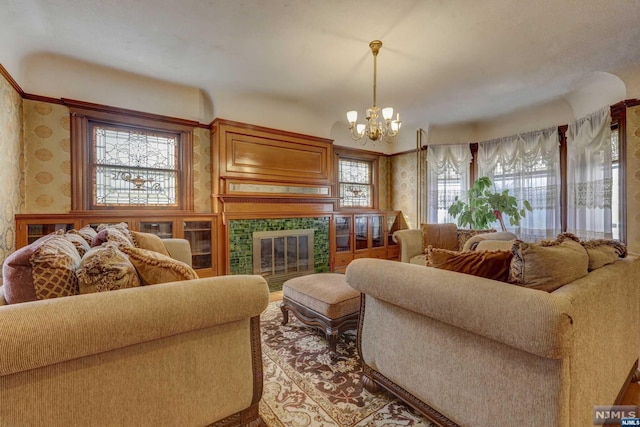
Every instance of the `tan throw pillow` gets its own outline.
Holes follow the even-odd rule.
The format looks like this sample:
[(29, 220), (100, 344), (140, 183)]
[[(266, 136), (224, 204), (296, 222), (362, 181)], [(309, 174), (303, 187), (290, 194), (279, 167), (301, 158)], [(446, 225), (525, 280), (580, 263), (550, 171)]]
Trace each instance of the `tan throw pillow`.
[(78, 294), (78, 285), (75, 272), (79, 265), (81, 259), (75, 246), (61, 234), (55, 233), (43, 237), (30, 244), (16, 251), (7, 258), (3, 266), (3, 283), (6, 302), (12, 304)]
[(82, 259), (79, 267), (76, 273), (79, 285), (79, 293), (82, 294), (115, 290), (140, 286), (141, 284), (136, 270), (130, 261), (127, 255), (122, 252), (112, 243), (106, 243), (106, 244), (92, 248)]
[(116, 244), (120, 247), (124, 246), (133, 247), (134, 245), (133, 239), (127, 227), (126, 223), (119, 223), (121, 224), (109, 225), (102, 224), (98, 226), (98, 231), (91, 244), (92, 247), (99, 246), (107, 242), (111, 242)]
[(515, 241), (512, 249), (513, 255), (510, 272), (509, 281), (517, 285), (546, 291), (550, 292), (568, 283), (578, 279), (588, 274), (589, 257), (585, 249), (579, 242), (577, 238), (569, 233), (562, 233), (554, 240), (545, 240), (534, 243), (527, 243), (519, 240)]
[(167, 256), (170, 256), (161, 238), (154, 234), (135, 231), (129, 231), (133, 239), (135, 247), (149, 250), (160, 253)]
[(450, 223), (443, 224), (421, 224), (423, 243), (423, 248), (427, 249), (430, 245), (437, 248), (452, 250), (458, 250), (458, 243), (457, 228), (456, 224)]
[(427, 250), (427, 260), (426, 265), (432, 267), (491, 279), (506, 282), (509, 276), (509, 271), (512, 258), (512, 252), (507, 250), (485, 251), (474, 251), (462, 252), (440, 249), (429, 246)]
[(197, 279), (198, 277), (195, 271), (188, 265), (169, 257), (156, 252), (140, 248), (130, 247), (121, 247), (120, 250), (127, 254), (131, 262), (135, 267), (143, 285), (149, 285), (184, 280)]
[(625, 258), (627, 255), (627, 247), (619, 241), (607, 239), (597, 239), (581, 242), (581, 243), (586, 250), (589, 257), (589, 272), (614, 262), (620, 258)]

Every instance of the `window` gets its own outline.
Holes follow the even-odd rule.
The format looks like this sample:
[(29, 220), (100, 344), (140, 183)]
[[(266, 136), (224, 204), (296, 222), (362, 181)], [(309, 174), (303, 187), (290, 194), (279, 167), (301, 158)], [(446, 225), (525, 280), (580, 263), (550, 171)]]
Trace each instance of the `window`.
[(337, 175), (336, 173), (337, 189), (340, 208), (377, 208), (377, 178), (378, 156), (372, 153), (367, 153), (342, 147), (336, 147), (335, 152), (337, 157), (336, 166)]
[(148, 114), (118, 110), (107, 107), (77, 108), (88, 106), (83, 103), (71, 106), (72, 132), (72, 210), (130, 209), (145, 210), (193, 210), (193, 192), (191, 179), (192, 135), (193, 125), (186, 121)]
[(92, 139), (90, 168), (93, 182), (92, 205), (98, 207), (143, 206), (176, 207), (179, 177), (179, 134), (162, 133), (132, 128), (115, 126), (92, 122), (90, 126)]
[(372, 207), (372, 203), (371, 162), (347, 159), (339, 159), (339, 191), (340, 207), (363, 207), (368, 208)]
[(503, 217), (508, 230), (517, 234), (520, 239), (527, 241), (534, 241), (554, 237), (561, 232), (560, 201), (560, 184), (561, 180), (560, 165), (559, 137), (557, 127), (536, 131), (480, 143), (477, 158), (479, 176), (488, 176), (493, 182), (496, 191), (508, 190), (518, 201), (518, 205), (522, 206), (524, 199), (531, 204), (533, 211), (527, 212), (518, 227), (510, 225), (508, 216)]
[(427, 201), (428, 213), (428, 222), (437, 223), (458, 222), (448, 212), (448, 208), (455, 202), (456, 196), (465, 199), (467, 194), (472, 156), (470, 145), (439, 145), (427, 147), (428, 195)]

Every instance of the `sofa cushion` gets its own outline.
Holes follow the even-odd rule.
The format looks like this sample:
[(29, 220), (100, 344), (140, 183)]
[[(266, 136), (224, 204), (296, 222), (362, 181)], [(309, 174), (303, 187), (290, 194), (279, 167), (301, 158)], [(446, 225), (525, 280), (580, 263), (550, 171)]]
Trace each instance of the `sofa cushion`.
[(509, 272), (512, 256), (511, 251), (506, 250), (484, 251), (466, 251), (462, 252), (440, 249), (429, 246), (427, 250), (427, 255), (426, 266), (478, 276), (500, 281), (507, 281), (509, 277)]
[(63, 233), (53, 233), (43, 237), (28, 245), (16, 251), (7, 258), (3, 266), (3, 282), (6, 302), (10, 304), (74, 295), (78, 294), (78, 285), (75, 273), (81, 259), (76, 248), (63, 234)]
[(594, 270), (614, 262), (620, 258), (625, 258), (627, 255), (627, 249), (625, 245), (619, 241), (607, 239), (593, 239), (595, 240), (582, 241), (581, 243), (586, 250), (589, 257), (589, 263), (588, 267), (589, 271)]
[(119, 250), (115, 244), (111, 243), (91, 248), (82, 259), (79, 267), (76, 273), (78, 280), (80, 294), (108, 291), (140, 286), (140, 281), (135, 268), (129, 260), (128, 256)]
[(193, 268), (186, 264), (159, 253), (145, 249), (132, 247), (120, 247), (121, 251), (128, 255), (129, 259), (136, 269), (140, 279), (143, 285), (149, 285), (184, 280), (197, 279), (198, 276)]
[(97, 234), (92, 240), (91, 246), (95, 247), (107, 242), (113, 242), (120, 246), (126, 246), (133, 247), (134, 245), (133, 239), (129, 231), (126, 223), (121, 223), (117, 224), (100, 224), (97, 229)]
[(589, 257), (584, 247), (579, 243), (579, 239), (570, 233), (562, 233), (554, 240), (545, 240), (534, 243), (528, 243), (518, 240), (514, 242), (512, 250), (513, 254), (509, 278), (510, 282), (518, 285), (550, 292), (564, 285), (588, 274)]
[(426, 248), (430, 245), (434, 247), (452, 250), (459, 250), (458, 241), (457, 228), (456, 224), (450, 223), (446, 223), (442, 224), (421, 224), (423, 243), (423, 248)]
[(494, 233), (497, 231), (494, 229), (457, 229), (458, 250), (464, 250), (467, 241), (473, 237), (482, 234), (490, 233)]
[(161, 238), (154, 234), (135, 231), (130, 231), (134, 244), (136, 247), (149, 250), (160, 253), (167, 256), (171, 256), (163, 243)]

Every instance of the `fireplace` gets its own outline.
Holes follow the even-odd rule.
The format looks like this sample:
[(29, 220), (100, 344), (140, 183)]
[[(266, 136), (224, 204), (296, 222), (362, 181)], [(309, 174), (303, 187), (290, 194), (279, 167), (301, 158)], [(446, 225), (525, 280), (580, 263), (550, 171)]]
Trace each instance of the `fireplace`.
[(293, 230), (259, 231), (253, 233), (253, 273), (261, 275), (270, 283), (281, 282), (290, 278), (314, 273), (314, 229), (297, 229)]

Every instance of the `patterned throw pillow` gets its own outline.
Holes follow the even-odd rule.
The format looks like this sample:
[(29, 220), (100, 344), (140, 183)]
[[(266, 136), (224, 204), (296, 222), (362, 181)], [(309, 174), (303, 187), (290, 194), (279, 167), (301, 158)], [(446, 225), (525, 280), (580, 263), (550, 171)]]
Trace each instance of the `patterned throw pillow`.
[(3, 266), (3, 283), (6, 302), (10, 304), (74, 295), (78, 294), (78, 284), (75, 272), (79, 265), (81, 259), (76, 248), (65, 236), (58, 233), (51, 233), (16, 251), (7, 258)]
[(116, 245), (112, 243), (106, 243), (106, 244), (92, 248), (82, 259), (79, 267), (76, 273), (78, 280), (80, 294), (117, 290), (126, 288), (137, 287), (141, 285), (136, 270), (129, 260), (127, 255), (120, 251)]
[(92, 240), (91, 246), (93, 247), (102, 245), (103, 243), (112, 242), (116, 244), (120, 247), (125, 246), (130, 247), (134, 247), (133, 239), (129, 231), (126, 223), (120, 223), (118, 224), (100, 224), (97, 229), (98, 231), (96, 235)]
[(569, 233), (562, 233), (554, 240), (545, 240), (534, 243), (527, 243), (519, 240), (515, 241), (512, 249), (513, 255), (509, 278), (509, 282), (522, 286), (550, 292), (568, 283), (578, 279), (588, 274), (589, 256), (577, 237)]
[(170, 257), (156, 252), (140, 248), (130, 247), (121, 247), (120, 250), (128, 255), (129, 259), (136, 269), (143, 285), (149, 285), (184, 280), (197, 279), (198, 277), (193, 268), (186, 264)]
[(74, 229), (69, 231), (68, 233), (75, 234), (77, 234), (84, 238), (87, 243), (91, 246), (92, 241), (95, 236), (96, 236), (97, 232), (91, 226), (87, 225), (78, 230)]
[(512, 258), (512, 251), (504, 250), (482, 251), (471, 251), (461, 252), (435, 248), (428, 246), (427, 253), (426, 265), (431, 267), (473, 275), (506, 282), (509, 276), (509, 271)]
[(84, 237), (77, 233), (77, 230), (71, 230), (66, 233), (62, 235), (73, 244), (78, 252), (79, 256), (82, 257), (91, 249), (90, 244), (86, 241)]
[(170, 256), (161, 238), (154, 234), (134, 231), (129, 231), (133, 239), (135, 247), (149, 250), (163, 254), (163, 255)]

